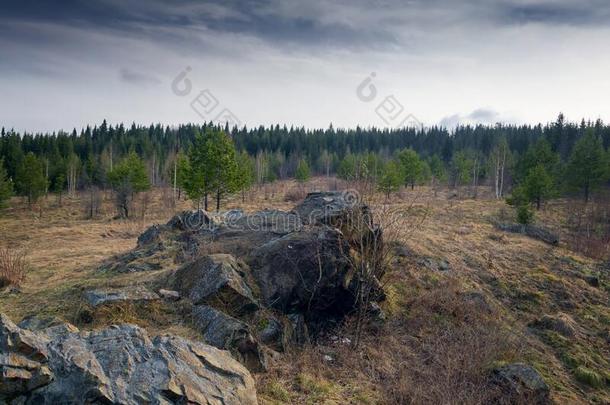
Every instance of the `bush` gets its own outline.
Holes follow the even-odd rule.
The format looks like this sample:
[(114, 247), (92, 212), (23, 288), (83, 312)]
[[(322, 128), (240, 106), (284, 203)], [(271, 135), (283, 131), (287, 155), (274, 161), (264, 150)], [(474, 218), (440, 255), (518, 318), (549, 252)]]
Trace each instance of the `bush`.
[(517, 208), (517, 220), (520, 224), (527, 225), (533, 222), (534, 218), (534, 214), (532, 210), (530, 209), (528, 205), (519, 205)]
[(11, 285), (18, 286), (25, 278), (28, 266), (25, 253), (21, 251), (17, 251), (6, 248), (0, 248), (0, 288)]

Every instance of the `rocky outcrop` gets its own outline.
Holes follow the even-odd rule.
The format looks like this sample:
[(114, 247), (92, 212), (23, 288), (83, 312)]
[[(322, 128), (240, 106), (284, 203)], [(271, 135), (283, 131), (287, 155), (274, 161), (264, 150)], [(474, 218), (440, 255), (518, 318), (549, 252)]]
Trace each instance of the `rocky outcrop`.
[[(185, 212), (173, 218), (165, 225), (155, 225), (141, 235), (135, 250), (115, 259), (119, 264), (106, 264), (104, 270), (134, 269), (134, 264), (167, 262), (169, 256), (180, 267), (171, 274), (162, 276), (157, 283), (158, 288), (177, 290), (185, 305), (191, 305), (192, 320), (206, 342), (219, 348), (228, 349), (252, 370), (265, 369), (264, 344), (280, 352), (289, 344), (306, 342), (323, 331), (333, 327), (355, 309), (359, 281), (356, 270), (357, 257), (382, 246), (381, 232), (373, 223), (369, 209), (352, 193), (327, 192), (310, 194), (290, 212), (267, 210), (249, 214), (239, 211), (211, 214), (201, 211)], [(373, 302), (384, 299), (382, 288), (374, 281)]]
[(85, 403), (158, 404), (181, 403), (216, 404), (257, 404), (257, 399), (253, 380), (248, 371), (226, 352), (201, 343), (194, 342), (173, 336), (161, 336), (151, 339), (143, 329), (132, 325), (122, 325), (91, 332), (81, 332), (72, 326), (63, 328), (64, 333), (47, 333), (46, 329), (34, 332), (15, 326), (5, 315), (0, 315), (0, 402), (20, 404), (80, 404)]

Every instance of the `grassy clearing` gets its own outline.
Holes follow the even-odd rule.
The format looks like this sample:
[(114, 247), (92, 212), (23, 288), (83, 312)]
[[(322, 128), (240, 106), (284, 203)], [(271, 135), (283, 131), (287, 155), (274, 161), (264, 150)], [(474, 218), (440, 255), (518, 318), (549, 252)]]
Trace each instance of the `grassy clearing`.
[[(520, 235), (499, 233), (490, 222), (499, 215), (510, 216), (503, 204), (480, 191), (478, 200), (448, 199), (449, 193), (434, 193), (425, 187), (391, 196), (370, 195), (373, 207), (382, 212), (407, 212), (393, 237), (406, 247), (407, 253), (398, 257), (385, 282), (388, 298), (383, 306), (390, 319), (381, 330), (369, 330), (359, 350), (352, 350), (350, 346), (325, 342), (278, 357), (268, 373), (256, 375), (261, 403), (363, 403), (486, 403), (486, 375), (494, 365), (518, 360), (532, 364), (552, 388), (553, 398), (560, 403), (609, 403), (610, 335), (609, 283), (598, 262), (572, 253), (562, 244), (556, 248)], [(49, 196), (41, 218), (38, 209), (30, 211), (16, 198), (11, 209), (0, 218), (0, 247), (26, 250), (30, 269), (18, 292), (0, 292), (0, 310), (16, 320), (32, 314), (54, 315), (87, 328), (122, 322), (138, 323), (156, 333), (170, 332), (197, 339), (177, 306), (158, 303), (144, 307), (133, 305), (100, 308), (89, 323), (82, 322), (82, 313), (89, 310), (82, 300), (82, 291), (94, 287), (148, 284), (172, 269), (117, 275), (96, 271), (103, 259), (134, 248), (137, 236), (150, 224), (166, 222), (176, 211), (192, 208), (189, 202), (181, 201), (177, 207), (168, 207), (159, 191), (152, 192), (147, 213), (132, 221), (115, 221), (110, 195), (106, 195), (99, 218), (85, 221), (81, 200), (65, 198), (62, 208)], [(242, 208), (248, 212), (266, 208), (291, 209), (295, 203), (290, 200), (303, 193), (294, 182), (281, 182), (250, 192), (243, 204), (239, 195), (222, 208)], [(555, 332), (530, 326), (544, 315), (567, 314), (577, 333), (569, 339)], [(540, 222), (561, 234), (566, 201), (558, 200), (537, 215)], [(449, 271), (437, 271), (420, 264), (424, 259), (447, 260)], [(316, 179), (303, 187), (306, 191), (334, 186), (334, 180)], [(600, 275), (600, 287), (594, 287), (585, 278), (591, 275)], [(334, 332), (339, 336), (350, 336), (349, 324)]]

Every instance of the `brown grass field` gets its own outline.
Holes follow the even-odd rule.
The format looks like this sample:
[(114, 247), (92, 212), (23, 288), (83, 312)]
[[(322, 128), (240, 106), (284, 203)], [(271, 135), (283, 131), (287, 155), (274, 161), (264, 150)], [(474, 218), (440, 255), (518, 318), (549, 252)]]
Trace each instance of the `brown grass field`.
[[(268, 373), (256, 375), (261, 403), (370, 403), (487, 403), (490, 394), (484, 376), (493, 366), (506, 362), (524, 362), (533, 365), (551, 387), (553, 399), (559, 403), (610, 403), (610, 322), (608, 264), (578, 255), (561, 243), (557, 248), (525, 236), (500, 232), (493, 227), (492, 219), (511, 214), (505, 202), (493, 200), (483, 188), (476, 199), (450, 199), (448, 190), (435, 195), (428, 187), (417, 187), (414, 191), (404, 190), (388, 199), (373, 193), (362, 193), (388, 229), (389, 240), (400, 242), (407, 252), (396, 258), (385, 283), (388, 297), (383, 306), (389, 318), (383, 327), (368, 331), (360, 348), (354, 352), (348, 345), (328, 339), (277, 358)], [(174, 268), (131, 274), (111, 275), (97, 270), (101, 263), (113, 255), (133, 249), (138, 235), (151, 224), (166, 222), (175, 212), (192, 208), (191, 202), (181, 200), (176, 208), (167, 203), (168, 190), (149, 192), (146, 212), (138, 211), (134, 220), (116, 220), (111, 196), (105, 193), (99, 217), (85, 220), (86, 195), (65, 199), (59, 208), (56, 196), (49, 196), (31, 210), (17, 197), (0, 218), (0, 247), (26, 251), (30, 269), (18, 291), (7, 289), (0, 293), (0, 311), (17, 321), (28, 315), (53, 315), (86, 328), (124, 321), (140, 324), (155, 333), (175, 333), (195, 338), (198, 334), (176, 316), (181, 309), (158, 306), (151, 308), (126, 307), (117, 312), (98, 315), (91, 326), (80, 323), (83, 308), (82, 291), (95, 286), (117, 286), (149, 282)], [(266, 208), (289, 209), (296, 204), (285, 197), (302, 196), (306, 191), (348, 185), (317, 178), (302, 187), (291, 181), (279, 182), (248, 192), (243, 204), (241, 195), (229, 199), (222, 207), (254, 211)], [(567, 201), (557, 200), (538, 213), (538, 221), (563, 236)], [(531, 326), (544, 315), (560, 316), (573, 327), (573, 336), (567, 337), (554, 330)], [(437, 271), (426, 264), (445, 259), (450, 270)], [(349, 337), (350, 319), (335, 335)], [(601, 284), (593, 286), (586, 279), (597, 274)], [(407, 214), (398, 220), (394, 212)]]

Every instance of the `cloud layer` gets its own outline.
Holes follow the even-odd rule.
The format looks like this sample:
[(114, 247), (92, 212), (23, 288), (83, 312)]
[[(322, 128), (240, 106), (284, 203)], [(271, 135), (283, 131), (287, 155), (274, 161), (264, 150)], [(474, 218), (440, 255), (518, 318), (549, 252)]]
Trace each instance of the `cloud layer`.
[[(385, 97), (394, 96), (403, 108), (427, 125), (501, 121), (532, 122), (552, 120), (561, 110), (571, 118), (610, 118), (610, 109), (602, 95), (610, 90), (608, 75), (610, 64), (610, 2), (599, 0), (501, 0), (492, 2), (481, 0), (376, 0), (301, 1), (293, 0), (201, 1), (124, 0), (58, 1), (37, 2), (28, 0), (4, 7), (0, 22), (5, 29), (0, 31), (0, 84), (5, 95), (0, 101), (0, 125), (26, 130), (69, 129), (106, 118), (112, 121), (179, 123), (207, 119), (191, 109), (192, 98), (206, 89), (245, 124), (254, 125), (276, 122), (310, 126), (386, 125), (376, 111)], [(177, 96), (171, 92), (171, 81), (188, 66), (192, 67), (187, 78), (194, 88), (190, 96)], [(364, 103), (356, 95), (356, 87), (373, 72), (379, 99)]]

